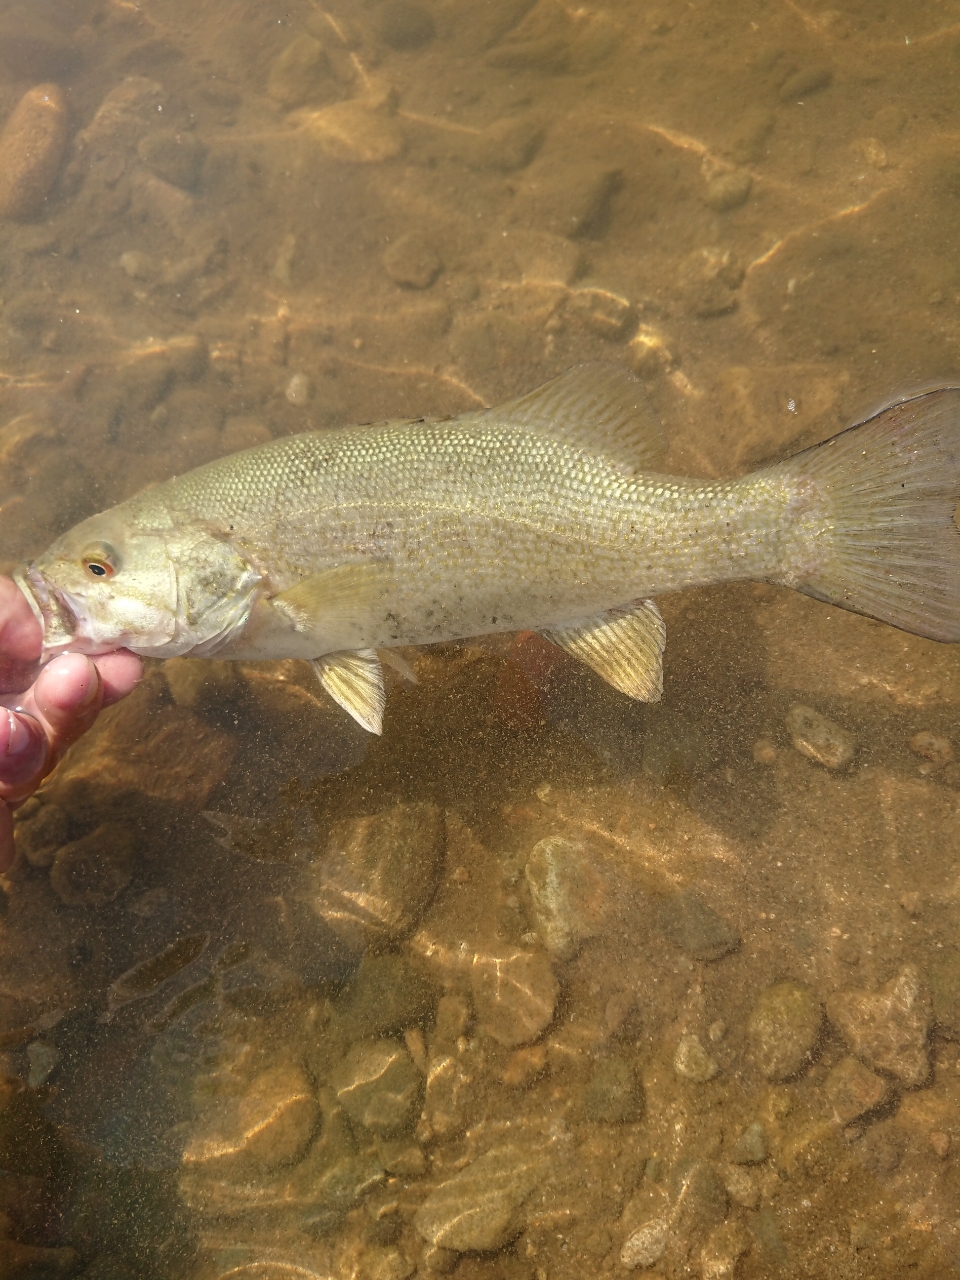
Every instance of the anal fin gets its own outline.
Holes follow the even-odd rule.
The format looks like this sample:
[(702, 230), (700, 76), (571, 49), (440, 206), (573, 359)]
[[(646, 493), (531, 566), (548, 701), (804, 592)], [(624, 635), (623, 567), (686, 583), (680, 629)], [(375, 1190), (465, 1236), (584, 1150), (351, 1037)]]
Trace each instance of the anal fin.
[(544, 629), (541, 634), (586, 664), (616, 689), (637, 700), (648, 702), (660, 701), (663, 689), (662, 657), (666, 639), (666, 628), (659, 610), (652, 600), (646, 600), (633, 607), (608, 610), (592, 618), (573, 622), (563, 627)]
[(382, 668), (375, 649), (336, 652), (314, 660), (312, 664), (325, 691), (366, 730), (377, 735), (381, 734), (386, 697)]

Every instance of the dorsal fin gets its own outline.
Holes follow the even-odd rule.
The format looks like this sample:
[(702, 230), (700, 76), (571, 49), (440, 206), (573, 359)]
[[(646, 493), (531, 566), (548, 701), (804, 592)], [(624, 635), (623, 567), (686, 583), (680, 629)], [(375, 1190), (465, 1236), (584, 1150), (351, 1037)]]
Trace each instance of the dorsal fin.
[(622, 366), (606, 362), (580, 364), (522, 397), (486, 411), (488, 415), (538, 434), (547, 435), (592, 454), (600, 454), (631, 470), (658, 470), (666, 453), (666, 440), (660, 423), (641, 382)]

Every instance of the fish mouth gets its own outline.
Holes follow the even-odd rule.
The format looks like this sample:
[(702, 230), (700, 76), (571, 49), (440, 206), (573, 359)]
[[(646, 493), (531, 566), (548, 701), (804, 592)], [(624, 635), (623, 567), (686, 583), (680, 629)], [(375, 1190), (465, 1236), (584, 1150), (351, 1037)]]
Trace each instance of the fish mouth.
[(43, 629), (43, 645), (42, 662), (69, 648), (78, 646), (80, 620), (63, 593), (49, 583), (33, 563), (21, 565), (14, 573), (13, 577)]

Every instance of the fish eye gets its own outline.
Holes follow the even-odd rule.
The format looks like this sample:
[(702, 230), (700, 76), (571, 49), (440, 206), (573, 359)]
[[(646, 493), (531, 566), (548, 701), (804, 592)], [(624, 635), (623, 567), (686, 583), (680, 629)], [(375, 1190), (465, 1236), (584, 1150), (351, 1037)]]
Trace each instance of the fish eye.
[(94, 579), (101, 580), (113, 577), (119, 567), (117, 555), (112, 547), (104, 543), (98, 543), (87, 547), (81, 556), (81, 563), (88, 576)]

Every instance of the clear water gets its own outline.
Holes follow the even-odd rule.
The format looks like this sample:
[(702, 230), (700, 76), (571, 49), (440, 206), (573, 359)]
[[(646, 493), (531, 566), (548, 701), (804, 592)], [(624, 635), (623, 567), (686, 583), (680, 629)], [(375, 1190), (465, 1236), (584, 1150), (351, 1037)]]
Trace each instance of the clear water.
[[(635, 1270), (665, 1277), (950, 1277), (960, 1268), (959, 767), (916, 734), (955, 737), (960, 671), (956, 652), (775, 589), (747, 586), (696, 591), (662, 601), (669, 634), (663, 704), (637, 708), (529, 638), (407, 654), (420, 683), (392, 679), (385, 735), (372, 743), (321, 695), (306, 667), (160, 666), (72, 752), (19, 822), (21, 857), (8, 878), (0, 942), (0, 1275), (183, 1277), (553, 1280)], [(5, 0), (0, 6), (0, 116), (39, 83), (59, 83), (68, 105), (69, 147), (32, 209), (0, 223), (0, 566), (5, 572), (79, 518), (209, 458), (292, 431), (496, 403), (584, 359), (614, 359), (640, 372), (667, 427), (676, 471), (730, 475), (829, 435), (889, 393), (957, 370), (960, 327), (959, 3), (946, 0), (806, 7), (784, 0), (568, 8), (552, 0), (398, 0), (394, 3), (220, 0)], [(796, 749), (787, 716), (808, 705), (855, 746), (852, 765), (834, 770)]]

